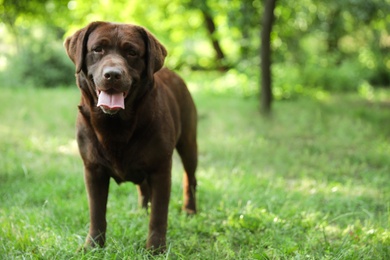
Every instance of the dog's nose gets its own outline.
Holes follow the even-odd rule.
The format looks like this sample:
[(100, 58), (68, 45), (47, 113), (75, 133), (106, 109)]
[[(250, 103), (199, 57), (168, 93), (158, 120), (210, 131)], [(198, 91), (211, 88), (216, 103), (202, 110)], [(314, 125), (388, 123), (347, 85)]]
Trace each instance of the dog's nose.
[(103, 75), (106, 80), (111, 81), (120, 80), (122, 76), (122, 73), (120, 69), (113, 67), (108, 67), (103, 70)]

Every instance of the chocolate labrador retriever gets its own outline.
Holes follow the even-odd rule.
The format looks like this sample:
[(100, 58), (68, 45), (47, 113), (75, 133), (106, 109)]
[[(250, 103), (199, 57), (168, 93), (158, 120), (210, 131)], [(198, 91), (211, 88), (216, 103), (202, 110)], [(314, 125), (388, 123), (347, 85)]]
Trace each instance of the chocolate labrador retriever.
[(196, 213), (196, 200), (195, 196), (196, 184), (195, 172), (197, 165), (197, 147), (196, 136), (197, 116), (194, 103), (184, 82), (179, 76), (166, 68), (162, 68), (167, 52), (163, 45), (150, 33), (145, 29), (136, 25), (101, 22), (93, 22), (66, 39), (64, 45), (68, 55), (75, 65), (77, 85), (81, 91), (81, 98), (77, 120), (77, 139), (80, 153), (84, 163), (85, 183), (89, 198), (90, 220), (90, 228), (85, 247), (103, 246), (105, 242), (106, 224), (106, 208), (110, 176), (118, 183), (129, 181), (137, 184), (140, 205), (146, 209), (151, 201), (151, 208), (147, 248), (162, 251), (166, 245), (167, 222), (171, 185), (172, 155), (175, 147), (181, 158), (185, 171), (183, 184), (184, 200), (183, 209), (190, 214)]

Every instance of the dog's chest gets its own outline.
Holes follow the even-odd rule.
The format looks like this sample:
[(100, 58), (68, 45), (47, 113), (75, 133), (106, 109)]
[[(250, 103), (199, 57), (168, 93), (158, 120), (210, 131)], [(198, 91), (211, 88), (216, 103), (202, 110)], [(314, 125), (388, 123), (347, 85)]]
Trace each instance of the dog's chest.
[(133, 125), (111, 119), (107, 119), (103, 122), (99, 122), (95, 127), (96, 144), (95, 149), (99, 150), (98, 154), (101, 155), (104, 166), (109, 169), (109, 173), (118, 183), (123, 182), (130, 181), (137, 184), (142, 182), (149, 175), (158, 170), (160, 165), (171, 158), (174, 147), (174, 142), (173, 137), (165, 135), (159, 128), (152, 124), (148, 124), (147, 127), (139, 125)]
[(142, 183), (147, 177), (148, 176), (147, 172), (142, 170), (143, 169), (128, 169), (124, 170), (114, 169), (113, 173), (111, 177), (113, 177), (117, 183), (128, 182), (128, 181), (138, 184)]
[(150, 163), (145, 160), (145, 158), (143, 149), (138, 149), (133, 145), (129, 144), (124, 147), (117, 146), (112, 149), (103, 148), (105, 151), (106, 158), (110, 169), (110, 175), (119, 183), (123, 182), (130, 181), (137, 184), (142, 182), (146, 178), (150, 171)]

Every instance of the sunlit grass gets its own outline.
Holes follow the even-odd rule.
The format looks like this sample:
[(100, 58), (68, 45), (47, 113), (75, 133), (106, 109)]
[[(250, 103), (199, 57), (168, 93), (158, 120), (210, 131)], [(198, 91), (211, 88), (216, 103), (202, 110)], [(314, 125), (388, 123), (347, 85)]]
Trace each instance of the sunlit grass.
[[(370, 99), (358, 94), (330, 95), (323, 99), (306, 97), (274, 103), (273, 118), (263, 120), (258, 113), (258, 101), (254, 98), (236, 97), (230, 93), (213, 93), (211, 84), (194, 77), (189, 84), (194, 94), (199, 114), (199, 168), (197, 173), (199, 182), (199, 215), (189, 218), (181, 213), (182, 194), (181, 187), (182, 166), (176, 154), (174, 159), (173, 185), (170, 211), (167, 254), (155, 257), (159, 259), (384, 259), (390, 258), (390, 181), (389, 176), (390, 138), (390, 106), (390, 92), (375, 90)], [(74, 124), (79, 94), (77, 88), (47, 90), (41, 89), (7, 89), (2, 89), (0, 115), (0, 253), (1, 259), (139, 259), (152, 258), (144, 248), (146, 239), (148, 218), (145, 213), (137, 208), (136, 190), (133, 184), (117, 185), (112, 182), (108, 207), (108, 239), (106, 248), (85, 253), (77, 251), (88, 231), (87, 200), (83, 182), (82, 167), (74, 137)]]

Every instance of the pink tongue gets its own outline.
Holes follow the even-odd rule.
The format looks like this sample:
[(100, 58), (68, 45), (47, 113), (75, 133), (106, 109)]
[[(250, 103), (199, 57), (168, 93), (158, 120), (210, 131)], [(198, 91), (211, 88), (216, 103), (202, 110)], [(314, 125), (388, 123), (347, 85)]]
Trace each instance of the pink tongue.
[(105, 108), (112, 109), (123, 109), (125, 108), (124, 103), (124, 94), (122, 93), (108, 94), (107, 92), (101, 91), (98, 98), (98, 102), (97, 106), (104, 106)]

